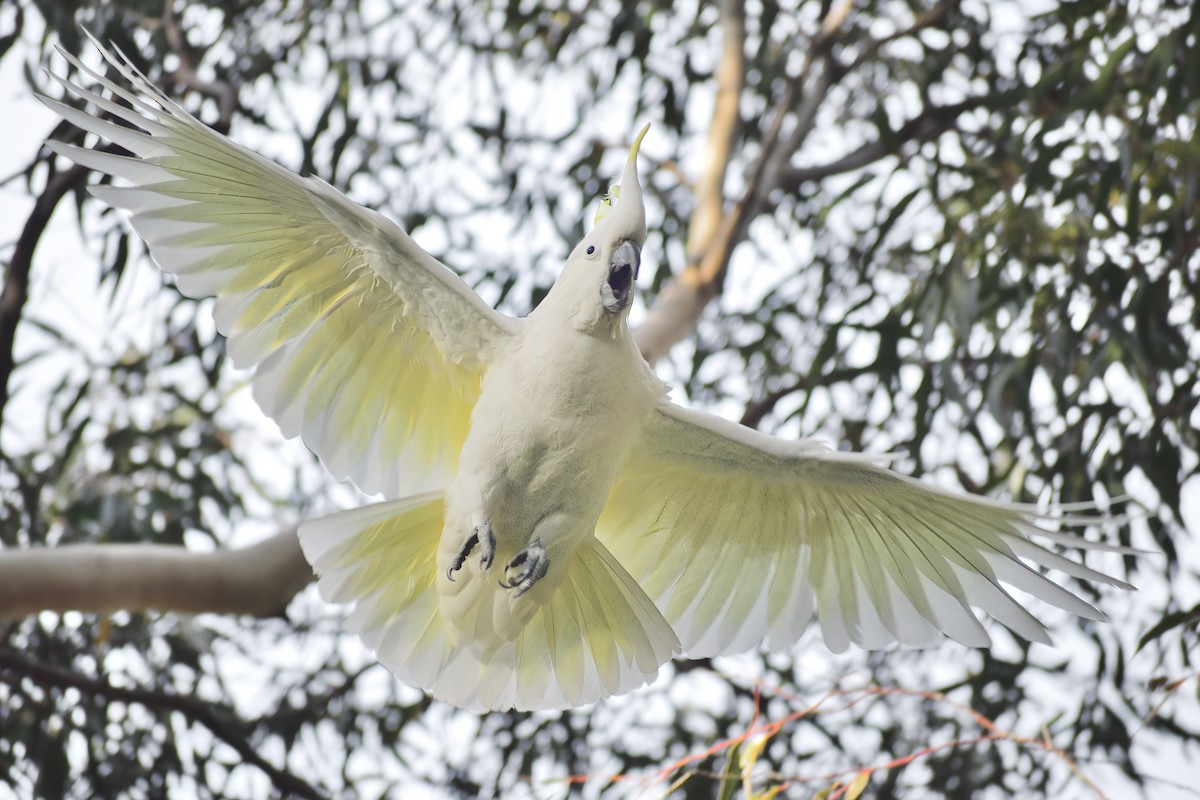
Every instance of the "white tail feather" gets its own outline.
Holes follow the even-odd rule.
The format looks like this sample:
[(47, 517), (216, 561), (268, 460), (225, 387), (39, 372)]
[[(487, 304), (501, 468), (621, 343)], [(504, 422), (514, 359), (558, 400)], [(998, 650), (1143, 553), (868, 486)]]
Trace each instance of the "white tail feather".
[[(442, 527), (443, 499), (437, 492), (338, 513), (300, 526), (301, 547), (319, 575), (319, 590), (330, 601), (356, 605), (346, 624), (403, 682), (422, 688), (442, 700), (473, 709), (538, 709), (577, 706), (633, 690), (655, 679), (659, 667), (680, 650), (674, 632), (638, 585), (604, 547), (592, 539), (578, 547), (564, 581), (510, 641), (491, 642), (488, 646), (454, 629), (442, 615), (437, 588), (436, 552)], [(480, 602), (508, 602), (507, 594), (490, 578), (475, 595)]]

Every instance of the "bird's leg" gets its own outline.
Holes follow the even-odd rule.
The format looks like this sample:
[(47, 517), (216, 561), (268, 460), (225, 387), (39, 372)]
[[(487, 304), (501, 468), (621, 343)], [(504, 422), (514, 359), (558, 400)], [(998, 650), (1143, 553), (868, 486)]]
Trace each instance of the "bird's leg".
[(491, 568), (494, 559), (496, 544), (496, 540), (490, 524), (487, 520), (482, 520), (474, 526), (471, 536), (467, 538), (446, 573), (448, 580), (454, 582), (454, 573), (460, 570), (474, 548), (478, 546), (480, 550), (480, 569), (485, 571)]
[(490, 569), (494, 561), (496, 546), (496, 539), (489, 522), (483, 521), (475, 529), (476, 533), (479, 537), (480, 549), (480, 570), (485, 571)]
[(546, 575), (549, 567), (549, 559), (546, 549), (536, 538), (526, 549), (520, 552), (510, 560), (505, 569), (505, 579), (500, 580), (500, 584), (503, 588), (515, 590), (512, 597), (516, 598), (521, 596), (529, 590), (536, 582)]

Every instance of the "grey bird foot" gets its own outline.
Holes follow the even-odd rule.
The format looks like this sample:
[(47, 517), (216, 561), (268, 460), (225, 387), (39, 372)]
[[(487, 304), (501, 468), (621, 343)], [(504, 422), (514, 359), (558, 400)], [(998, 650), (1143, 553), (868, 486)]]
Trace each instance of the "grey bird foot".
[(518, 598), (528, 591), (535, 583), (546, 575), (549, 565), (547, 550), (536, 540), (525, 549), (512, 558), (505, 568), (505, 579), (500, 580), (500, 584), (503, 588), (515, 590), (512, 597)]
[(454, 582), (454, 573), (460, 570), (472, 551), (478, 546), (480, 551), (480, 570), (488, 570), (492, 565), (495, 555), (496, 539), (489, 523), (485, 522), (474, 528), (472, 535), (466, 540), (446, 573), (448, 580)]

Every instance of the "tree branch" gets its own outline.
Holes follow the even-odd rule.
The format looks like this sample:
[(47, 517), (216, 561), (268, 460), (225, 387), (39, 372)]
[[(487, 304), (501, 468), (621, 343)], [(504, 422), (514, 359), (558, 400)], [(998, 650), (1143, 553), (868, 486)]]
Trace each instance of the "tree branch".
[[(723, 210), (723, 194), (712, 192), (712, 184), (698, 183), (698, 205), (689, 229), (688, 263), (682, 272), (664, 287), (650, 316), (637, 331), (637, 339), (647, 361), (652, 364), (693, 331), (706, 305), (721, 292), (728, 264), (735, 248), (743, 241), (753, 219), (760, 213), (765, 198), (776, 187), (781, 168), (813, 129), (817, 110), (831, 87), (845, 72), (830, 55), (833, 37), (850, 4), (844, 2), (828, 14), (818, 35), (812, 39), (808, 58), (797, 80), (789, 81), (779, 102), (741, 199), (717, 221), (716, 211)], [(720, 176), (721, 184), (728, 164), (738, 103), (722, 105), (720, 95), (732, 78), (725, 76), (723, 70), (736, 68), (738, 94), (743, 80), (742, 51), (744, 44), (744, 10), (740, 2), (721, 3), (725, 54), (718, 68), (718, 97), (709, 138), (709, 151), (705, 179), (713, 169), (713, 155), (721, 155)], [(780, 140), (783, 130), (795, 111), (796, 118), (787, 137)], [(798, 94), (795, 86), (809, 86), (796, 109)], [(815, 65), (820, 65), (815, 81), (809, 79)]]
[(696, 185), (696, 205), (689, 223), (687, 247), (687, 260), (689, 264), (699, 263), (717, 233), (724, 210), (724, 186), (733, 143), (740, 120), (739, 109), (744, 77), (744, 44), (745, 34), (744, 11), (740, 0), (723, 0), (720, 6), (723, 29), (723, 50), (716, 74), (717, 90), (713, 116), (708, 133), (704, 169)]
[(973, 97), (954, 104), (929, 106), (887, 137), (880, 137), (833, 161), (813, 166), (792, 168), (784, 171), (779, 181), (779, 188), (790, 193), (797, 192), (803, 183), (819, 181), (831, 176), (859, 169), (900, 151), (906, 144), (930, 141), (955, 128), (959, 117), (964, 113), (980, 108), (1008, 102), (1010, 96), (1006, 93)]
[(689, 223), (687, 246), (687, 267), (664, 287), (648, 317), (634, 333), (645, 360), (653, 364), (693, 331), (703, 309), (719, 290), (713, 279), (705, 280), (701, 265), (714, 242), (722, 236), (725, 199), (724, 185), (739, 121), (739, 105), (744, 79), (745, 22), (743, 0), (722, 0), (720, 7), (723, 41), (722, 55), (716, 72), (717, 92), (712, 121), (709, 128), (703, 171), (696, 185), (696, 206)]
[(295, 595), (311, 581), (314, 574), (304, 558), (293, 527), (248, 548), (201, 553), (174, 546), (146, 544), (73, 545), (51, 548), (0, 551), (0, 619), (16, 619), (42, 611), (80, 611), (101, 613), (124, 609), (153, 609), (186, 613), (204, 612), (266, 616), (281, 613)]
[(29, 281), (33, 256), (42, 235), (59, 201), (88, 171), (85, 167), (75, 166), (52, 176), (36, 201), (16, 243), (5, 274), (3, 291), (0, 295), (0, 425), (3, 424), (5, 410), (10, 394), (10, 379), (15, 366), (15, 336), (28, 296)]
[(216, 737), (234, 749), (245, 762), (256, 767), (268, 776), (278, 790), (286, 796), (295, 796), (320, 800), (322, 794), (301, 778), (266, 761), (249, 742), (244, 731), (236, 730), (243, 725), (236, 724), (216, 712), (209, 703), (194, 697), (173, 694), (142, 688), (125, 688), (113, 686), (106, 678), (95, 678), (34, 662), (8, 650), (0, 650), (0, 677), (10, 680), (24, 678), (41, 685), (63, 688), (72, 687), (91, 695), (96, 695), (128, 703), (136, 703), (154, 711), (168, 711), (177, 712), (209, 729)]
[(741, 424), (755, 429), (768, 414), (772, 412), (780, 401), (793, 393), (810, 390), (817, 385), (829, 386), (838, 383), (848, 381), (868, 372), (868, 368), (852, 368), (848, 367), (834, 370), (828, 374), (815, 376), (807, 375), (799, 378), (766, 394), (748, 405), (740, 420)]

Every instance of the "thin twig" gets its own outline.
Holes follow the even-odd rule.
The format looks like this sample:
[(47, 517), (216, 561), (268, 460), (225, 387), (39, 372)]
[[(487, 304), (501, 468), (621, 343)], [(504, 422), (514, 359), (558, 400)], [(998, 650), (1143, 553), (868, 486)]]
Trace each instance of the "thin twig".
[(1009, 102), (1011, 95), (1007, 93), (973, 97), (953, 104), (928, 106), (885, 139), (876, 139), (837, 159), (823, 164), (783, 170), (778, 187), (793, 195), (803, 183), (820, 181), (828, 177), (859, 169), (890, 155), (897, 153), (906, 145), (917, 144), (935, 139), (948, 131), (955, 129), (959, 118), (965, 113), (980, 108), (989, 108)]
[(747, 427), (756, 428), (767, 414), (771, 413), (779, 401), (791, 394), (802, 391), (806, 391), (817, 385), (830, 385), (851, 380), (869, 372), (869, 368), (854, 368), (849, 367), (834, 370), (826, 374), (803, 376), (766, 394), (761, 398), (750, 403), (742, 415), (740, 422)]
[(28, 297), (28, 289), (34, 253), (60, 199), (87, 174), (87, 168), (76, 165), (52, 176), (38, 197), (16, 243), (5, 274), (3, 291), (0, 295), (0, 424), (4, 423), (4, 413), (10, 394), (10, 379), (15, 366), (15, 337)]

